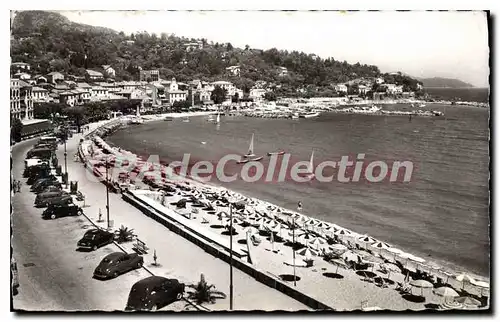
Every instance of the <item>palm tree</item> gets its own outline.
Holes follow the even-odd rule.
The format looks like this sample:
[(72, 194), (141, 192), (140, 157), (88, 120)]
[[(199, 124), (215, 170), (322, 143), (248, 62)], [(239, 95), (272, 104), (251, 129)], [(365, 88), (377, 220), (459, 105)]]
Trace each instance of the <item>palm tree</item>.
[(201, 274), (200, 281), (195, 285), (193, 284), (188, 286), (195, 290), (187, 293), (189, 293), (188, 298), (195, 300), (197, 304), (201, 304), (205, 302), (212, 304), (216, 302), (216, 299), (226, 299), (226, 294), (220, 291), (214, 291), (215, 285), (207, 283), (205, 279), (204, 274)]
[(117, 230), (117, 241), (118, 243), (122, 243), (130, 241), (132, 241), (132, 240), (134, 236), (133, 229), (129, 229), (129, 228), (122, 225), (121, 226), (119, 230)]

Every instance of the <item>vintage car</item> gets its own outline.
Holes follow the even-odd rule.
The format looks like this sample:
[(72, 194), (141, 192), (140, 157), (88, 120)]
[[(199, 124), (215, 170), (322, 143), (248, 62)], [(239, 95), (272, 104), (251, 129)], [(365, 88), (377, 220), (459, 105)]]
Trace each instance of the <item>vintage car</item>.
[(83, 210), (78, 206), (72, 203), (66, 204), (62, 204), (54, 203), (56, 204), (51, 204), (46, 208), (42, 214), (42, 218), (47, 219), (54, 219), (67, 216), (79, 216), (83, 214)]
[(36, 184), (33, 184), (30, 190), (36, 193), (40, 193), (41, 192), (46, 188), (50, 186), (54, 186), (57, 187), (62, 188), (62, 186), (60, 182), (56, 179), (50, 178), (46, 178), (39, 181), (38, 180)]
[(83, 249), (96, 250), (100, 247), (107, 245), (113, 242), (115, 234), (101, 229), (91, 229), (87, 230), (82, 239), (77, 242), (77, 247)]
[(144, 261), (143, 257), (136, 253), (132, 253), (128, 254), (121, 252), (114, 252), (104, 257), (100, 263), (94, 271), (94, 277), (105, 279), (110, 278), (114, 278), (122, 274), (135, 269), (142, 267)]
[(147, 310), (154, 311), (178, 300), (182, 299), (185, 289), (185, 284), (181, 283), (176, 279), (170, 279), (159, 276), (150, 276), (135, 283), (132, 287), (130, 292), (125, 310), (129, 311), (134, 310)]

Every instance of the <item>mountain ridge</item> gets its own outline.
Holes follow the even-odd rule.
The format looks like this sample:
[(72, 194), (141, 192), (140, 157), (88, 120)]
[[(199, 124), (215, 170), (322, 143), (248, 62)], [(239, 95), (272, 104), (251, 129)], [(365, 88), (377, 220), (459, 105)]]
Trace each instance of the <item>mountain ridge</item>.
[(469, 83), (467, 83), (458, 79), (452, 78), (436, 77), (433, 77), (429, 78), (415, 78), (422, 82), (424, 87), (431, 88), (475, 88), (475, 86)]

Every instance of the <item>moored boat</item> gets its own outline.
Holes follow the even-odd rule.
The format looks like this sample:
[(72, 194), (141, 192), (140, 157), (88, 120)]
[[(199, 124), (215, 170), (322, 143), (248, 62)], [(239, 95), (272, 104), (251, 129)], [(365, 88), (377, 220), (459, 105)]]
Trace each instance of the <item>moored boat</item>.
[(267, 154), (268, 156), (277, 155), (284, 155), (285, 153), (285, 151), (279, 151), (275, 152), (268, 152)]

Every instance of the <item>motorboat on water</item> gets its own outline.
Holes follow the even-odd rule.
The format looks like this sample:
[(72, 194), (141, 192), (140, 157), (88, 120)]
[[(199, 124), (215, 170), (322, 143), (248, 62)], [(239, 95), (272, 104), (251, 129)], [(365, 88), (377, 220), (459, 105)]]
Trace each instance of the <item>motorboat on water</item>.
[(422, 108), (426, 106), (425, 104), (420, 104), (419, 107)]
[(166, 117), (165, 116), (164, 121), (173, 121), (173, 118), (171, 117)]
[(133, 124), (143, 124), (144, 122), (142, 118), (138, 117), (134, 118), (133, 118), (130, 123)]
[(190, 122), (190, 120), (187, 116), (184, 120), (183, 118), (183, 122)]
[(299, 115), (299, 118), (313, 118), (318, 116), (321, 114), (318, 112), (310, 112), (312, 113), (307, 113)]
[(285, 153), (285, 151), (279, 151), (275, 152), (268, 152), (267, 154), (268, 156), (277, 155), (284, 155)]

